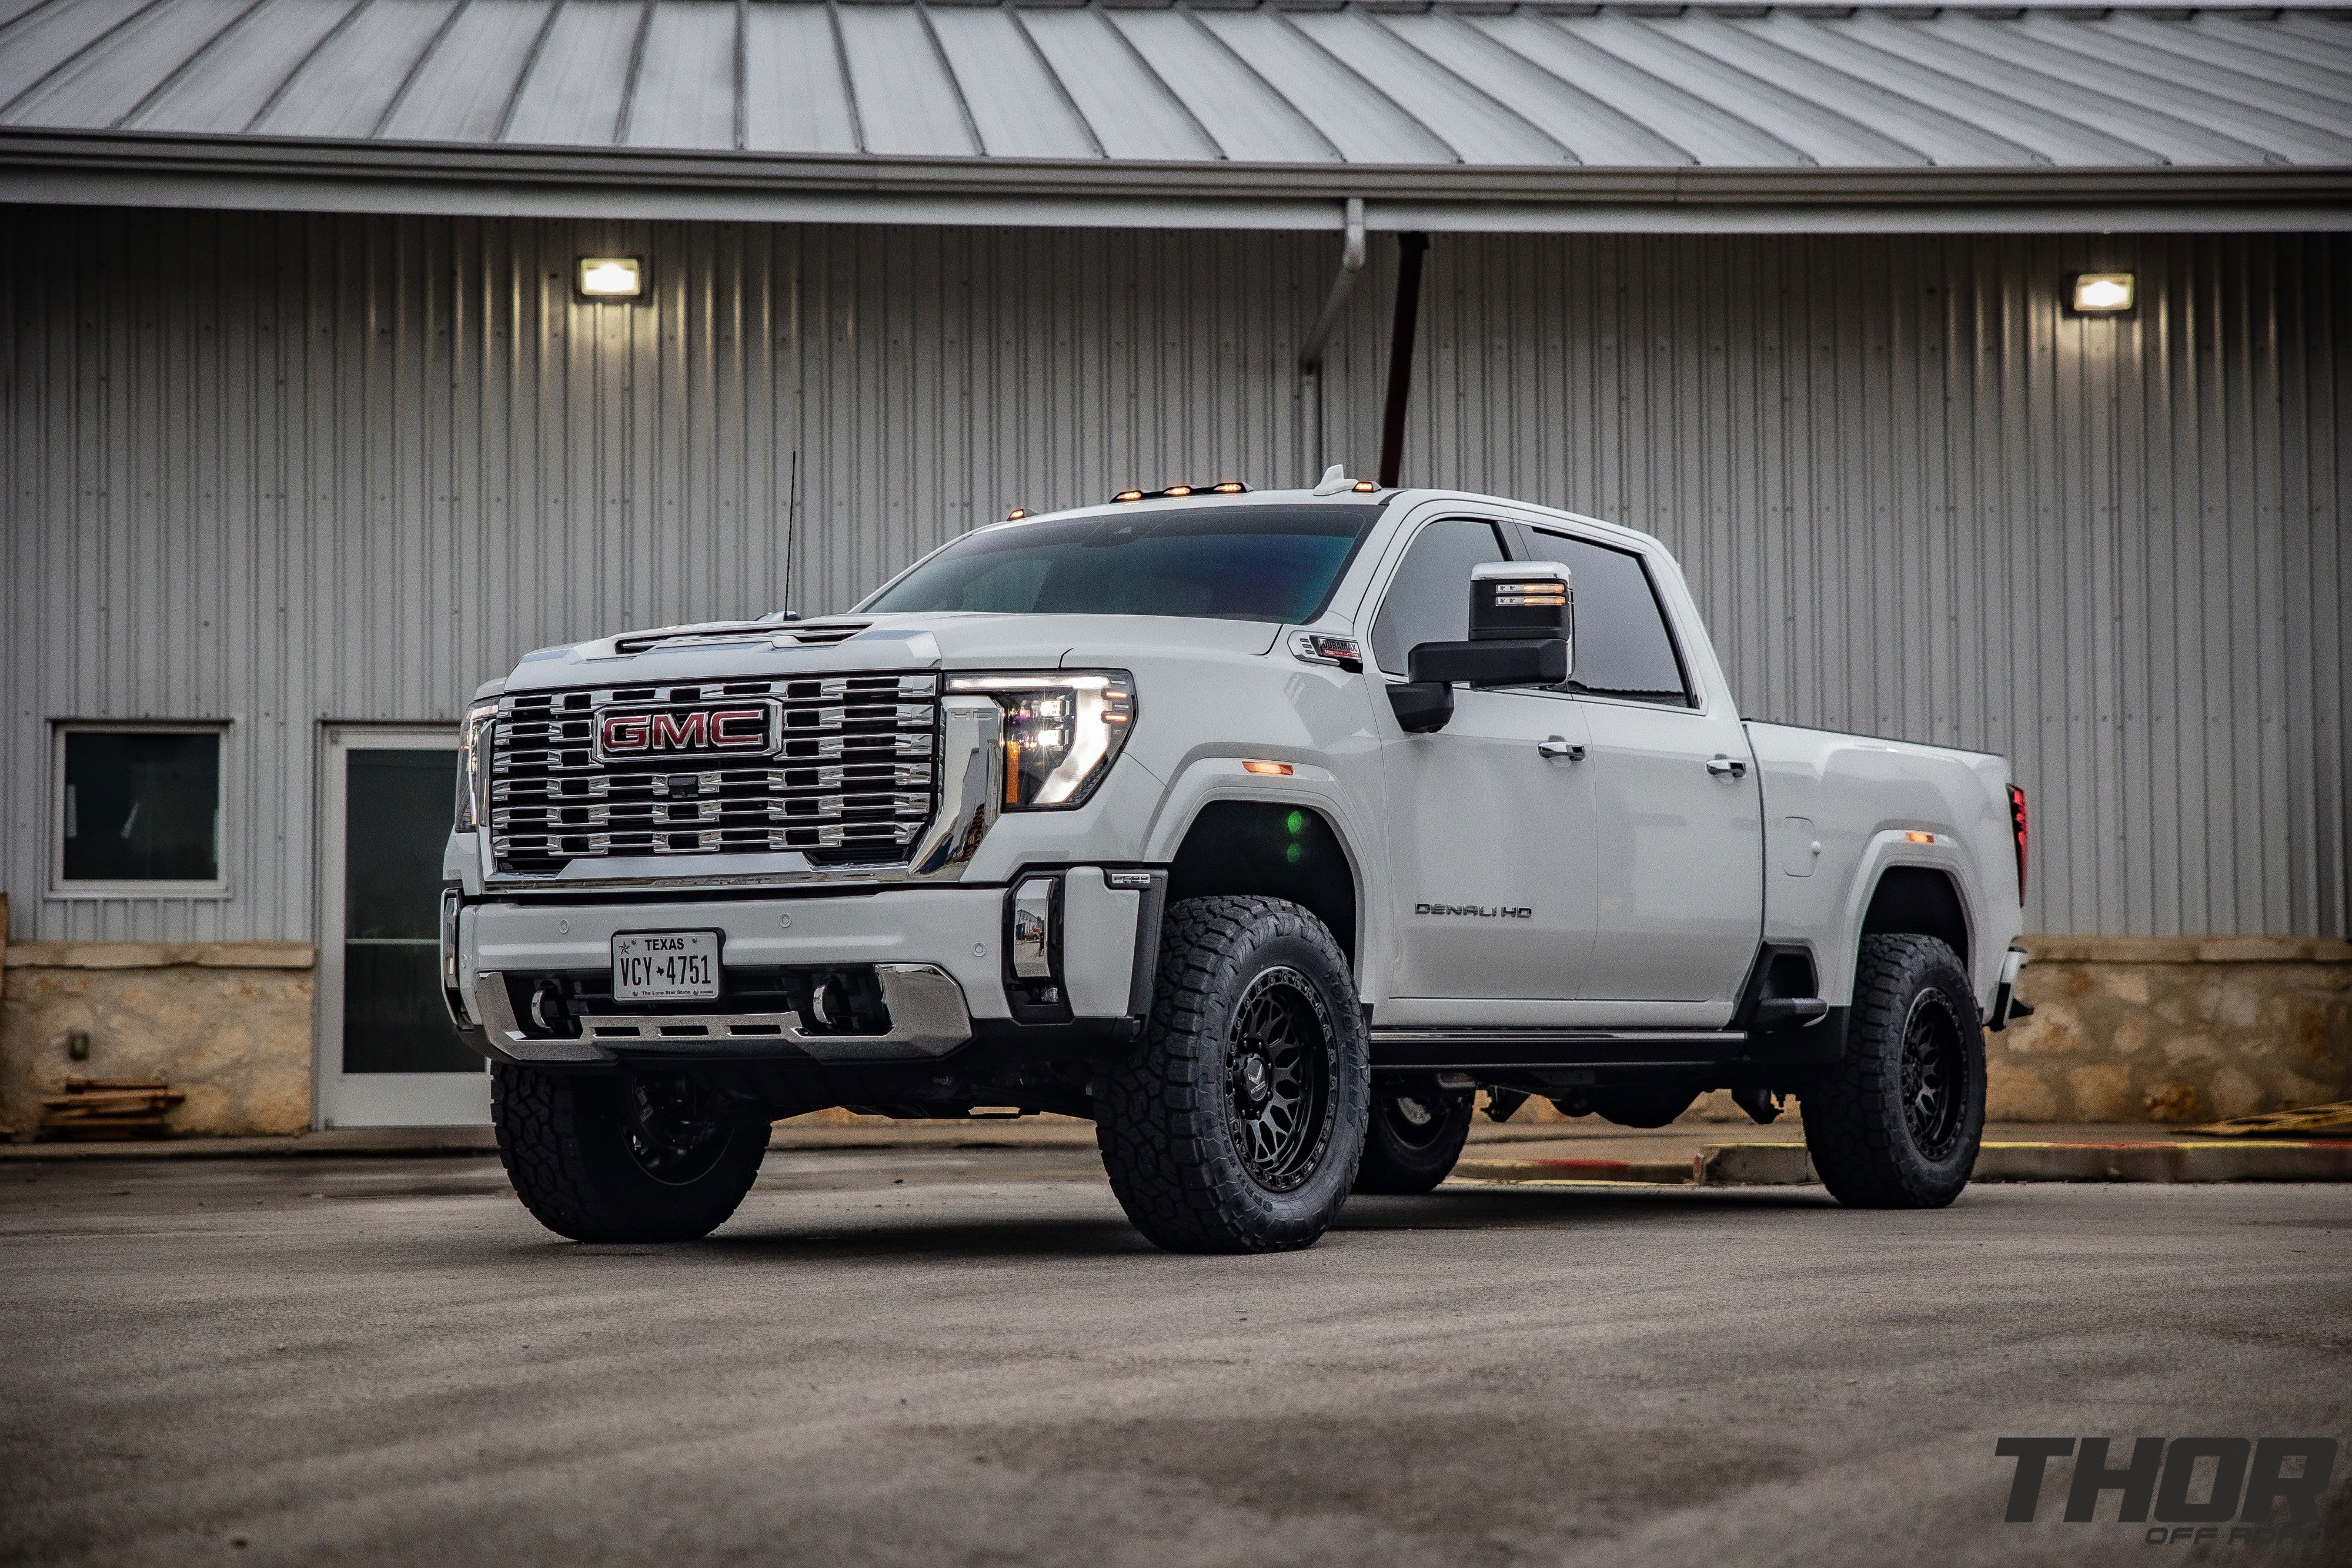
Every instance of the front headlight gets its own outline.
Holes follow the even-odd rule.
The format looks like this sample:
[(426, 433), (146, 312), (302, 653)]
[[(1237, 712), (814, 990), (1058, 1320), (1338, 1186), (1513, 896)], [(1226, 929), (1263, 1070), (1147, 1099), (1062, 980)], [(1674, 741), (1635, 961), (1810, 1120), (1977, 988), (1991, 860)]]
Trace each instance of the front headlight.
[(460, 832), (473, 831), (488, 820), (489, 747), (492, 727), (499, 711), (499, 701), (494, 698), (478, 701), (469, 706), (461, 724), (455, 830)]
[(1005, 810), (1074, 809), (1088, 799), (1118, 755), (1133, 720), (1136, 707), (1131, 676), (1125, 672), (1055, 672), (955, 675), (949, 678), (949, 690), (989, 695), (1003, 712)]

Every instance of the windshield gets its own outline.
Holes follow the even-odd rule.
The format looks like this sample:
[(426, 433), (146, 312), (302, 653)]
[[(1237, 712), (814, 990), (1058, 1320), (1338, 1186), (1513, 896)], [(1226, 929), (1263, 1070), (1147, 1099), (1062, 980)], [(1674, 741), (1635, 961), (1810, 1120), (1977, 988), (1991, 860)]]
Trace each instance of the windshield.
[(1159, 615), (1298, 623), (1317, 617), (1381, 507), (1337, 505), (1174, 507), (992, 529), (969, 536), (940, 552), (859, 608), (866, 612), (951, 612)]

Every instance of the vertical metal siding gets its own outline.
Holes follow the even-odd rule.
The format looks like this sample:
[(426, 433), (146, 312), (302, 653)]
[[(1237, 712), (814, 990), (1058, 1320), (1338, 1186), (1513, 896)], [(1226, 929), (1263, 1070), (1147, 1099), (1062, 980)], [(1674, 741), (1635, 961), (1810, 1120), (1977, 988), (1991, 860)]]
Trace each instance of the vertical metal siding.
[[(530, 647), (629, 625), (845, 603), (918, 552), (1012, 506), (1060, 507), (1181, 478), (1297, 483), (1311, 459), (1292, 362), (1334, 261), (1328, 235), (874, 229), (21, 210), (0, 276), (5, 826), (0, 862), (22, 936), (189, 940), (307, 935), (321, 721), (451, 720), (470, 685)], [(1406, 465), (1409, 479), (1528, 496), (1656, 531), (1681, 558), (1749, 714), (2007, 751), (2036, 800), (2035, 929), (2342, 935), (2346, 928), (2347, 493), (2352, 493), (2352, 240), (2298, 236), (2139, 238), (1443, 236), (1433, 252)], [(228, 897), (47, 900), (51, 722), (70, 717), (229, 719)], [(1395, 246), (1381, 242), (1330, 352), (1324, 447), (1366, 467), (1376, 443)], [(2139, 274), (2137, 314), (2085, 321), (2056, 308), (2066, 272), (2115, 267)], [(570, 292), (578, 255), (646, 256), (648, 302), (584, 307)]]

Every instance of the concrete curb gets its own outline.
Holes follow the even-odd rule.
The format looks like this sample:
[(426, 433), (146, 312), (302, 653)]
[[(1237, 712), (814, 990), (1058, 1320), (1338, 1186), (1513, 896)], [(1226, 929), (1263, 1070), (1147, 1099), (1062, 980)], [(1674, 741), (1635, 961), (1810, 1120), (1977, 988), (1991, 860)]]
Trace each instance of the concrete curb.
[[(1982, 1145), (1972, 1180), (1979, 1182), (2129, 1182), (2187, 1183), (2352, 1181), (2352, 1142), (2213, 1142), (2075, 1144), (1991, 1141)], [(1808, 1185), (1819, 1182), (1804, 1146), (1793, 1144), (1708, 1145), (1691, 1163), (1557, 1159), (1517, 1161), (1465, 1159), (1456, 1167), (1454, 1179), (1501, 1185), (1628, 1185), (1739, 1186)]]

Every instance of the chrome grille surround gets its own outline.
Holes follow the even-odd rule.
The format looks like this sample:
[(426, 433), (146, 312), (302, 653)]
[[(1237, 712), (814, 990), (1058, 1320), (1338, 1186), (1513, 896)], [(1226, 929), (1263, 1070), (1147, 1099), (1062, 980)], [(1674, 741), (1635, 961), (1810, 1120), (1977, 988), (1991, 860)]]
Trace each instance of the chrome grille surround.
[[(936, 674), (886, 673), (617, 686), (514, 694), (502, 697), (491, 740), (488, 826), (495, 875), (554, 876), (577, 861), (605, 858), (798, 852), (816, 864), (879, 864), (904, 861), (939, 807), (940, 705)], [(750, 699), (775, 705), (774, 753), (736, 758), (711, 752), (599, 758), (595, 743), (600, 716), (609, 708), (740, 709)]]

